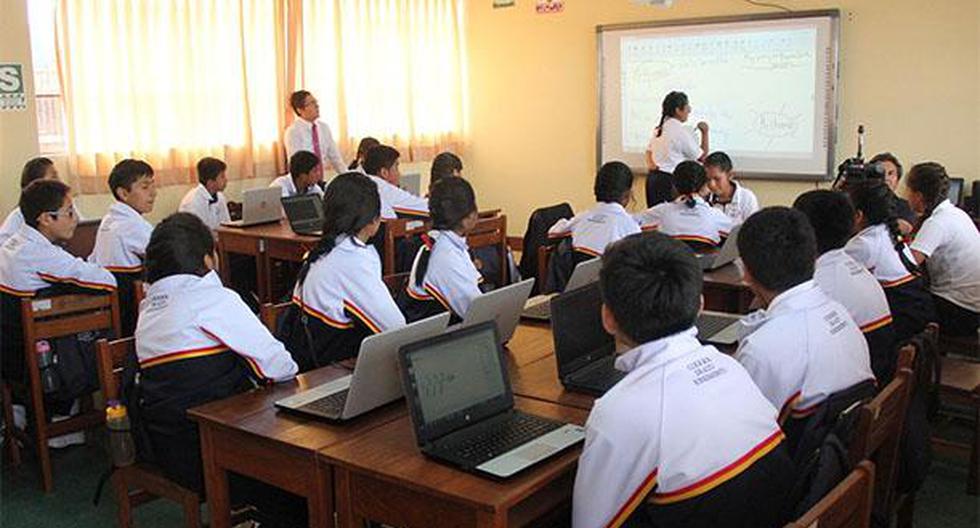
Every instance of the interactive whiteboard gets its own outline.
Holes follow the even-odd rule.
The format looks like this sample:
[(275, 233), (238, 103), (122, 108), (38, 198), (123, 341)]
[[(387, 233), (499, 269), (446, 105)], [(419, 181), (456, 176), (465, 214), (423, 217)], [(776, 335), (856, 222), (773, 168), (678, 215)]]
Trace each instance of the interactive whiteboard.
[(598, 26), (599, 56), (599, 103), (598, 162), (622, 160), (638, 171), (646, 172), (644, 154), (660, 118), (662, 100), (671, 90), (687, 93), (693, 112), (685, 124), (692, 129), (699, 120), (709, 122), (710, 151), (723, 150), (731, 156), (740, 175), (750, 177), (805, 179), (826, 179), (831, 177), (836, 136), (838, 11), (823, 11), (753, 17), (700, 19), (635, 25)]

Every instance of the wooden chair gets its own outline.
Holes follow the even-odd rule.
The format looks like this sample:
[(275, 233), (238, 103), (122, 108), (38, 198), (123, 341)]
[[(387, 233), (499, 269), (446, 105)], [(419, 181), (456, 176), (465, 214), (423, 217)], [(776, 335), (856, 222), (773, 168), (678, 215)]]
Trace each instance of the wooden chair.
[(939, 393), (940, 401), (946, 404), (960, 405), (972, 410), (973, 431), (972, 442), (968, 444), (934, 438), (933, 443), (941, 448), (946, 448), (958, 453), (969, 453), (969, 463), (967, 483), (967, 493), (971, 495), (977, 495), (980, 488), (980, 456), (978, 456), (978, 444), (980, 444), (980, 362), (964, 358), (946, 356), (940, 358), (940, 372)]
[(48, 439), (85, 430), (104, 423), (104, 413), (91, 406), (91, 394), (87, 397), (81, 413), (61, 421), (48, 423), (44, 402), (44, 396), (36, 352), (36, 342), (40, 340), (50, 340), (89, 331), (109, 330), (118, 336), (121, 326), (117, 293), (106, 295), (88, 295), (84, 294), (66, 295), (48, 298), (26, 298), (21, 301), (21, 315), (25, 360), (25, 371), (27, 376), (25, 382), (3, 383), (3, 410), (6, 423), (10, 425), (5, 430), (5, 438), (13, 465), (20, 463), (19, 447), (13, 436), (20, 436), (13, 425), (13, 412), (12, 395), (15, 389), (21, 389), (29, 394), (34, 434), (34, 440), (40, 467), (42, 490), (48, 494), (53, 488), (53, 479)]
[(491, 246), (496, 249), (500, 260), (500, 274), (498, 278), (498, 286), (502, 287), (508, 283), (508, 277), (509, 265), (507, 259), (507, 218), (505, 214), (496, 216), (480, 218), (474, 228), (466, 237), (470, 249)]
[(400, 218), (392, 220), (385, 220), (384, 225), (385, 229), (383, 243), (383, 276), (392, 275), (396, 273), (396, 249), (399, 240), (429, 232), (428, 231), (432, 223), (427, 219), (419, 219)]
[(383, 279), (387, 287), (393, 298), (397, 299), (398, 296), (407, 286), (410, 275), (410, 271), (396, 274), (383, 276)]
[(147, 286), (146, 282), (137, 280), (133, 284), (133, 293), (135, 305), (138, 308), (143, 299), (145, 298)]
[(281, 314), (293, 303), (289, 302), (277, 303), (279, 304), (268, 303), (262, 304), (260, 307), (259, 317), (263, 324), (268, 328), (271, 333), (275, 334), (278, 329), (278, 321)]
[(864, 528), (870, 527), (875, 475), (874, 464), (869, 461), (862, 461), (847, 477), (799, 519), (786, 525), (786, 528)]
[[(130, 466), (115, 468), (111, 480), (117, 506), (117, 520), (119, 528), (128, 528), (132, 526), (132, 509), (157, 498), (166, 498), (181, 505), (184, 512), (185, 526), (189, 528), (200, 528), (200, 496), (195, 492), (183, 487), (164, 476), (159, 468), (150, 464), (138, 462)], [(128, 359), (135, 356), (135, 341), (132, 337), (110, 341), (101, 338), (96, 345), (96, 350), (101, 389), (106, 400), (119, 400), (122, 371)]]

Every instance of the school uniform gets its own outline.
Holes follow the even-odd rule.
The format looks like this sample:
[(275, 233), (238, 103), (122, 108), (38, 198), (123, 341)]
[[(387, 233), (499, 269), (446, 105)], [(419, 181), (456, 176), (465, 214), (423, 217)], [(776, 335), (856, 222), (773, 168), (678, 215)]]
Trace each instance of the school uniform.
[(357, 355), (363, 337), (403, 326), (407, 323), (382, 279), (381, 264), (376, 248), (354, 237), (344, 235), (336, 238), (336, 244), (331, 251), (311, 264), (303, 282), (296, 285), (292, 300), (293, 304), (284, 324), (287, 347), (303, 371)]
[(134, 209), (123, 202), (115, 202), (104, 216), (97, 232), (93, 250), (88, 260), (110, 270), (116, 278), (119, 285), (119, 298), (123, 336), (131, 336), (136, 324), (137, 308), (135, 304), (133, 290), (135, 281), (141, 279), (143, 274), (143, 259), (154, 227)]
[(948, 201), (944, 199), (923, 223), (914, 240), (911, 247), (927, 257), (926, 265), (930, 276), (930, 291), (935, 298), (944, 332), (953, 335), (975, 335), (980, 321), (980, 234), (968, 215)]
[(705, 153), (701, 148), (693, 130), (685, 126), (677, 118), (671, 117), (665, 120), (661, 128), (661, 133), (658, 137), (656, 128), (652, 135), (647, 149), (651, 154), (657, 166), (656, 170), (650, 171), (646, 183), (646, 195), (648, 208), (673, 199), (674, 194), (672, 174), (677, 165), (684, 161), (694, 161), (700, 159)]
[[(413, 264), (408, 283), (405, 291), (407, 298), (402, 306), (409, 321), (415, 321), (448, 310), (457, 318), (461, 319), (466, 315), (473, 300), (482, 294), (479, 285), (483, 279), (472, 260), (466, 238), (450, 230), (430, 231), (426, 244), (419, 251)], [(427, 266), (423, 277), (418, 276), (420, 262), (425, 256), (425, 252), (429, 253)]]
[(720, 210), (728, 216), (734, 223), (739, 224), (743, 222), (750, 216), (760, 209), (760, 205), (756, 196), (752, 191), (743, 185), (736, 181), (730, 181), (734, 188), (732, 197), (727, 201), (723, 202), (715, 195), (709, 196), (709, 203), (715, 208)]
[(688, 196), (682, 196), (675, 201), (658, 205), (636, 214), (634, 217), (644, 231), (657, 230), (673, 238), (691, 243), (718, 246), (733, 228), (733, 221), (721, 211), (712, 207), (700, 196), (694, 196), (695, 205), (691, 208), (686, 204)]
[(338, 147), (332, 136), (329, 126), (323, 121), (318, 119), (314, 123), (298, 117), (285, 130), (284, 137), (287, 154), (287, 158), (291, 158), (297, 151), (307, 151), (315, 154), (321, 161), (323, 167), (330, 165), (339, 174), (347, 172), (347, 167), (343, 160)]
[(608, 245), (625, 237), (640, 232), (640, 226), (621, 204), (612, 202), (602, 202), (585, 212), (581, 213), (570, 219), (559, 219), (548, 231), (549, 238), (562, 238), (571, 235), (573, 251), (592, 257), (601, 256)]
[(34, 228), (24, 224), (19, 230), (0, 245), (0, 298), (3, 302), (0, 317), (2, 324), (2, 375), (7, 380), (23, 381), (25, 371), (21, 317), (21, 300), (39, 295), (45, 290), (58, 286), (95, 292), (114, 292), (117, 287), (116, 280), (110, 272), (99, 266), (73, 256), (59, 246), (50, 241)]
[[(9, 213), (0, 227), (0, 244), (18, 232), (25, 223), (23, 214), (18, 206)], [(80, 221), (84, 219), (76, 206), (73, 202), (72, 206), (76, 219)]]
[(615, 366), (627, 375), (595, 403), (586, 424), (585, 446), (578, 463), (573, 499), (573, 528), (620, 526), (624, 521), (644, 519), (657, 526), (768, 526), (776, 524), (794, 470), (783, 445), (784, 436), (776, 420), (776, 410), (765, 398), (742, 367), (733, 359), (698, 341), (695, 328), (638, 346), (616, 358)]
[(194, 214), (212, 231), (216, 230), (220, 225), (231, 221), (230, 215), (225, 195), (220, 191), (212, 195), (203, 184), (199, 184), (186, 193), (179, 206), (178, 211)]
[(429, 217), (428, 199), (414, 195), (402, 189), (375, 175), (367, 175), (377, 186), (381, 203), (381, 218), (388, 220), (394, 219), (401, 215)]
[[(282, 192), (281, 196), (284, 198), (296, 196), (300, 194), (291, 175), (287, 174), (276, 178), (270, 183), (269, 187), (280, 187)], [(314, 194), (322, 197), (324, 193), (323, 189), (318, 184), (314, 184), (309, 186), (303, 194), (308, 195)]]

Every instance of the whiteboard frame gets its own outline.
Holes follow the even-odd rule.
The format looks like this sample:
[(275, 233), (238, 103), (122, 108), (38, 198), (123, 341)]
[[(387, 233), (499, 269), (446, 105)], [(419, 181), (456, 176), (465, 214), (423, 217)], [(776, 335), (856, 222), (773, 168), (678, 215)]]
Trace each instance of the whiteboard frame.
[[(835, 9), (813, 10), (707, 17), (600, 25), (596, 25), (597, 78), (597, 95), (598, 121), (596, 125), (596, 170), (602, 166), (602, 125), (604, 121), (603, 108), (603, 69), (602, 34), (607, 31), (630, 30), (677, 26), (693, 26), (743, 22), (825, 17), (830, 19), (830, 43), (832, 48), (833, 74), (829, 103), (834, 107), (827, 113), (829, 121), (827, 163), (828, 172), (824, 174), (788, 174), (738, 171), (739, 178), (784, 181), (825, 182), (834, 180), (835, 174), (838, 114), (840, 106), (839, 99), (840, 66), (840, 9)], [(645, 167), (633, 168), (634, 173), (645, 175), (648, 171)]]

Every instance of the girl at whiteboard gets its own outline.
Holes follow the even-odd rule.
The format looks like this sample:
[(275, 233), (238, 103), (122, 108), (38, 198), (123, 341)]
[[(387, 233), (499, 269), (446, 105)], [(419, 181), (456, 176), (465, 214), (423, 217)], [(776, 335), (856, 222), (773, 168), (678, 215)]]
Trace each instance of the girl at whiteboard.
[(708, 124), (702, 121), (696, 125), (701, 134), (700, 145), (692, 131), (682, 125), (689, 117), (691, 109), (687, 95), (681, 92), (672, 91), (665, 98), (662, 104), (662, 113), (660, 122), (653, 132), (646, 154), (646, 161), (649, 171), (646, 183), (646, 196), (648, 208), (674, 198), (672, 176), (675, 166), (684, 161), (700, 161), (709, 150), (708, 135)]

